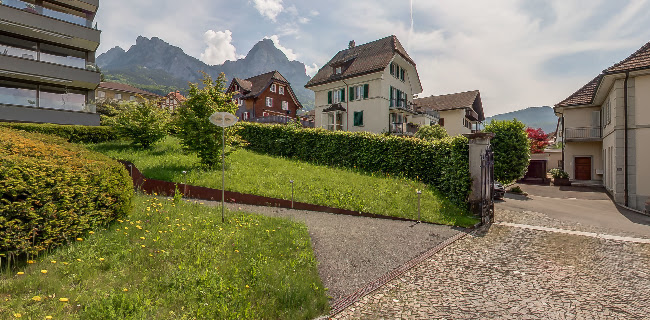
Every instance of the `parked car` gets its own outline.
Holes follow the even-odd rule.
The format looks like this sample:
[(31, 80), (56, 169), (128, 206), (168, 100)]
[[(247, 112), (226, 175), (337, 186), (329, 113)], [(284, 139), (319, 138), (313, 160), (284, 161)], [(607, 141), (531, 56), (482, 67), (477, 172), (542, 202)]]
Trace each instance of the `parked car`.
[(506, 191), (504, 187), (498, 182), (494, 182), (493, 194), (493, 198), (497, 200), (500, 200), (504, 198)]

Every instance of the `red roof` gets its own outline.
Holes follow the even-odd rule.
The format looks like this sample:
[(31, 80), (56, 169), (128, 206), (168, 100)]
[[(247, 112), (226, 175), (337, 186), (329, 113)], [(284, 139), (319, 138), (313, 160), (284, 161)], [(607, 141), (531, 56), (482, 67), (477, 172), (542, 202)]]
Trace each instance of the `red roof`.
[(595, 78), (570, 96), (556, 105), (556, 107), (560, 107), (584, 105), (592, 104), (601, 81), (604, 76), (610, 74), (614, 74), (638, 70), (645, 69), (650, 69), (650, 42), (649, 42), (625, 59), (605, 70)]
[(414, 103), (418, 108), (422, 108), (426, 110), (430, 110), (443, 111), (459, 109), (469, 108), (475, 111), (478, 115), (481, 122), (485, 119), (479, 90), (474, 90), (465, 92), (443, 95), (414, 99)]
[(180, 95), (180, 91), (175, 91), (177, 92), (170, 92), (166, 97), (174, 98), (178, 100), (180, 102), (185, 102), (183, 101), (187, 100), (181, 93)]

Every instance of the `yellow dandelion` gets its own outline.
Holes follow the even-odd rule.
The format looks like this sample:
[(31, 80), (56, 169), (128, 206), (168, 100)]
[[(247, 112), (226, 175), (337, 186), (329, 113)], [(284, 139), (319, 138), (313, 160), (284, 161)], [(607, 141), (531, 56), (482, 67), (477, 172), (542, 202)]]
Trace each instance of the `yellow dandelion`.
[(42, 275), (43, 274), (47, 274), (48, 271), (46, 270), (41, 270)]
[(79, 262), (83, 261), (80, 259), (79, 259), (75, 259)]
[(128, 227), (124, 227), (125, 230), (128, 230)]
[(140, 237), (141, 240), (145, 240), (145, 237)]
[(244, 286), (247, 288), (249, 288), (249, 285)]
[(122, 223), (125, 221), (118, 219), (119, 222)]
[(58, 262), (54, 260), (51, 261), (52, 264), (56, 264)]
[(29, 264), (33, 264), (36, 262), (32, 260), (28, 260), (27, 263)]
[(81, 238), (76, 238), (77, 241), (83, 241), (83, 239)]
[(41, 301), (41, 297), (39, 296), (35, 296), (31, 299), (34, 301), (38, 301), (36, 302)]
[(126, 292), (129, 290), (127, 288), (123, 288), (123, 291)]
[(89, 231), (89, 234), (94, 234), (94, 231)]
[(236, 253), (239, 253), (239, 250), (235, 250)]
[(99, 261), (104, 261), (106, 259), (102, 258), (99, 258)]
[(61, 262), (65, 265), (69, 265), (69, 263), (65, 262)]
[(23, 275), (26, 273), (22, 272), (17, 272), (17, 275)]
[(151, 254), (148, 255), (151, 257), (153, 257), (153, 255)]
[(60, 298), (59, 301), (62, 302), (67, 302), (70, 300), (67, 298)]
[(44, 319), (52, 319), (52, 316), (48, 315), (44, 317), (46, 318)]
[(145, 245), (141, 245), (142, 249), (143, 248), (147, 247)]
[(17, 318), (21, 318), (22, 315), (19, 313), (14, 313), (14, 317)]

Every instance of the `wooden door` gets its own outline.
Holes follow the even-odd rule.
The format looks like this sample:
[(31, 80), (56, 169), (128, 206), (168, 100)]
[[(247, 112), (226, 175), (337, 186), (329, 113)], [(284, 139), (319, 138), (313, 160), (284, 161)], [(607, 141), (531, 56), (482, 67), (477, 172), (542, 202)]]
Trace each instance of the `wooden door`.
[(576, 157), (575, 160), (575, 179), (578, 180), (591, 180), (591, 158), (589, 157)]

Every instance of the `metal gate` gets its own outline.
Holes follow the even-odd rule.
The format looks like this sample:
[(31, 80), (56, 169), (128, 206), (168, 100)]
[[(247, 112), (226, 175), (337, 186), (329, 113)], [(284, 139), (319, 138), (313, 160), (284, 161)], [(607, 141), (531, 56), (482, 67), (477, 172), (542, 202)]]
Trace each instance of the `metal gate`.
[(484, 225), (493, 223), (494, 217), (494, 154), (491, 146), (488, 146), (485, 152), (481, 157), (481, 218), (483, 226)]

